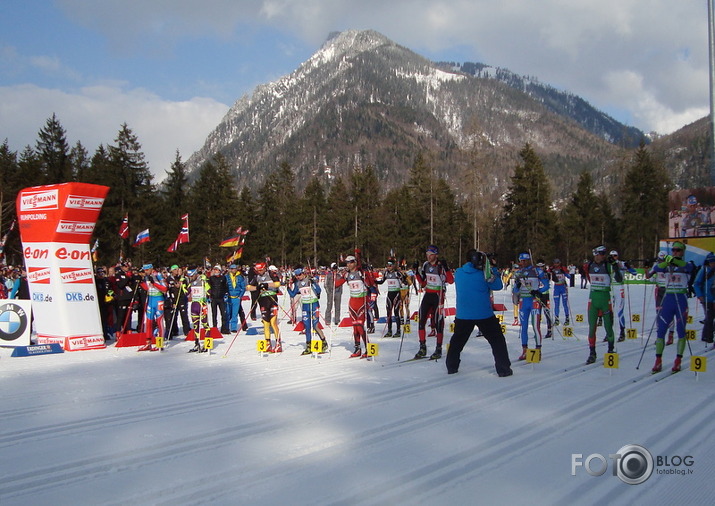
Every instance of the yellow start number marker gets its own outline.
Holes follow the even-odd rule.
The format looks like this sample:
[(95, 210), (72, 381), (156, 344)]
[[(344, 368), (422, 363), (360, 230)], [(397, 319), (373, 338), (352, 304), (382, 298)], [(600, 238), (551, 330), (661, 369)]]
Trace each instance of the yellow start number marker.
[(267, 352), (268, 346), (268, 344), (266, 340), (262, 339), (256, 341), (256, 350), (262, 353)]
[(155, 338), (156, 342), (156, 347), (160, 349), (163, 349), (164, 347), (164, 339), (162, 336), (158, 336)]
[(527, 349), (526, 360), (527, 363), (540, 363), (541, 359), (541, 351), (540, 347), (535, 349)]
[(689, 340), (695, 340), (696, 338), (696, 330), (692, 329), (688, 329), (687, 331), (686, 329), (686, 339)]
[(706, 372), (707, 368), (707, 357), (703, 356), (691, 356), (690, 361), (690, 371), (695, 372)]
[(616, 353), (606, 353), (604, 356), (604, 367), (610, 369), (619, 369), (619, 355)]
[(451, 324), (450, 322), (450, 332), (453, 333), (454, 333), (455, 329), (455, 325), (453, 321)]
[(404, 325), (403, 326), (403, 333), (409, 334), (411, 332), (411, 328), (410, 324), (406, 324)]
[(641, 320), (641, 316), (640, 314), (636, 314), (634, 313), (631, 318), (632, 322), (635, 323), (639, 323)]
[(638, 335), (637, 334), (637, 329), (635, 328), (627, 328), (626, 331), (626, 335), (627, 339), (637, 339)]
[(311, 351), (314, 353), (321, 353), (323, 350), (323, 341), (319, 339), (314, 339), (316, 340), (311, 340)]
[(214, 338), (208, 337), (207, 336), (204, 340), (204, 347), (209, 350), (213, 349), (214, 342)]
[(567, 326), (562, 328), (563, 336), (564, 337), (572, 337), (573, 335), (573, 328), (569, 326)]
[(584, 321), (584, 315), (582, 314), (577, 314), (575, 318), (575, 321), (579, 323), (585, 322)]
[(376, 343), (368, 343), (367, 346), (367, 354), (369, 357), (373, 357), (378, 355), (379, 351), (379, 345)]

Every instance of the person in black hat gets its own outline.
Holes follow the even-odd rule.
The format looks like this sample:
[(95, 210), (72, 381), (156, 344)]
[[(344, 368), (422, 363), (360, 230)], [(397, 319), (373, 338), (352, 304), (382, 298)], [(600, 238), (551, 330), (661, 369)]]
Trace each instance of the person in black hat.
[(467, 252), (467, 262), (455, 271), (456, 301), (455, 331), (451, 338), (446, 359), (446, 365), (449, 375), (458, 372), (460, 361), (460, 355), (476, 325), (491, 347), (497, 373), (500, 377), (504, 377), (513, 375), (506, 342), (500, 324), (493, 311), (491, 297), (491, 291), (503, 289), (503, 284), (497, 268), (492, 266), (486, 254), (473, 249)]

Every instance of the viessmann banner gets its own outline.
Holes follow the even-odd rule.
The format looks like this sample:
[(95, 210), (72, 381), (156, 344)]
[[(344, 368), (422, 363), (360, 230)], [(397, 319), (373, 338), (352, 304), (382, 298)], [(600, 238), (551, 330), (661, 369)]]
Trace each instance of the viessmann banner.
[(109, 187), (82, 183), (66, 183), (24, 189), (19, 194), (16, 202), (19, 227), (32, 302), (38, 344), (59, 343), (68, 351), (101, 348), (105, 347), (99, 311), (89, 242)]

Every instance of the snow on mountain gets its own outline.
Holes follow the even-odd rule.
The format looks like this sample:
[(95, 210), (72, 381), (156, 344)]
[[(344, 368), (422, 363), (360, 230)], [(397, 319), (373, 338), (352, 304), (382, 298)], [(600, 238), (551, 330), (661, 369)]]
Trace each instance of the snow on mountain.
[[(384, 323), (369, 338), (380, 346), (375, 361), (348, 358), (352, 345), (351, 328), (325, 328), (333, 350), (320, 358), (301, 356), (305, 337), (292, 329), (281, 310), (284, 353), (263, 358), (255, 349), (261, 322), (251, 322), (251, 335), (240, 334), (226, 356), (231, 337), (218, 340), (212, 354), (186, 354), (192, 343), (172, 341), (167, 351), (138, 353), (132, 347), (12, 359), (9, 349), (0, 348), (0, 379), (4, 388), (0, 440), (0, 505), (134, 504), (291, 505), (338, 504), (564, 504), (660, 504), (714, 504), (715, 434), (711, 425), (715, 412), (715, 373), (711, 368), (697, 375), (691, 372), (649, 374), (654, 357), (653, 337), (649, 333), (655, 312), (651, 286), (629, 285), (629, 310), (642, 316), (637, 338), (618, 343), (619, 369), (603, 368), (604, 343), (598, 342), (599, 363), (585, 367), (587, 323), (575, 322), (573, 337), (562, 337), (561, 330), (544, 342), (542, 363), (513, 362), (513, 377), (497, 378), (488, 344), (474, 335), (466, 347), (458, 375), (447, 375), (443, 361), (396, 362), (410, 357), (418, 350), (415, 326), (403, 341), (384, 337)], [(630, 485), (613, 475), (615, 454), (626, 445), (643, 445), (653, 458), (652, 475), (642, 484)], [(504, 303), (507, 341), (513, 361), (520, 351), (518, 327), (512, 326), (511, 298), (507, 291), (495, 292), (495, 302)], [(586, 313), (588, 290), (570, 289), (573, 315)], [(715, 352), (698, 340), (689, 343), (692, 352), (712, 362)], [(699, 330), (703, 311), (692, 298), (693, 329)], [(669, 370), (676, 346), (665, 348), (664, 364)], [(447, 293), (447, 308), (454, 304), (452, 288)], [(284, 310), (289, 309), (289, 300), (280, 298)], [(382, 312), (386, 300), (382, 294), (378, 302)]]
[(484, 155), (491, 165), (484, 170), (500, 175), (501, 186), (513, 167), (516, 154), (526, 142), (531, 142), (544, 158), (545, 166), (568, 187), (569, 178), (557, 173), (567, 165), (574, 175), (585, 169), (603, 172), (613, 160), (619, 148), (596, 136), (584, 126), (601, 124), (600, 115), (594, 114), (581, 126), (568, 114), (594, 110), (583, 101), (569, 104), (567, 95), (496, 69), (494, 79), (485, 77), (491, 67), (474, 64), (436, 64), (395, 43), (377, 32), (352, 30), (332, 35), (318, 51), (293, 72), (273, 82), (258, 86), (251, 95), (239, 99), (207, 139), (204, 146), (189, 158), (186, 165), (193, 173), (220, 151), (232, 168), (239, 188), (246, 185), (254, 189), (284, 160), (294, 168), (299, 183), (305, 184), (310, 176), (329, 166), (335, 176), (347, 175), (356, 166), (372, 164), (388, 189), (403, 180), (418, 151), (435, 154), (435, 171), (449, 180), (457, 180), (470, 163), (468, 151), (474, 147), (475, 140), (484, 140)]

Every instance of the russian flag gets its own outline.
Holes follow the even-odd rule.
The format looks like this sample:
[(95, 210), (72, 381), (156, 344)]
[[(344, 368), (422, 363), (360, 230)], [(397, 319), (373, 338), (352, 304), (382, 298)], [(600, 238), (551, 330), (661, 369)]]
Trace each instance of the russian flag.
[(145, 229), (137, 235), (135, 242), (133, 245), (135, 247), (139, 245), (150, 241), (149, 229)]

